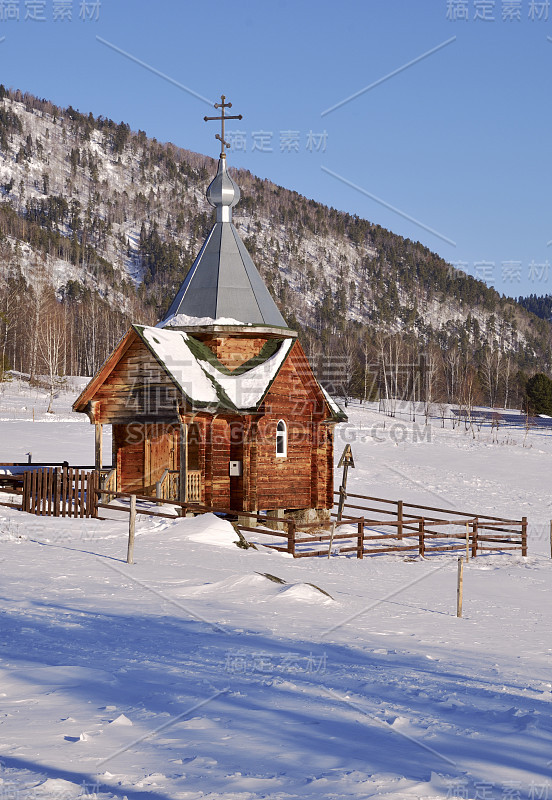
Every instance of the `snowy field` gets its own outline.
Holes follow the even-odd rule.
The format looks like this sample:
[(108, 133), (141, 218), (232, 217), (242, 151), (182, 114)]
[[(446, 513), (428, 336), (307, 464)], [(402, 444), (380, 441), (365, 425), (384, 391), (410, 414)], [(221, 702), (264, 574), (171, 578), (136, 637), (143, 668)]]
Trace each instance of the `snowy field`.
[[(486, 555), (470, 561), (464, 571), (464, 617), (456, 619), (456, 556), (441, 555), (423, 559), (389, 555), (360, 561), (343, 556), (298, 560), (266, 550), (239, 550), (231, 525), (210, 515), (176, 521), (139, 517), (134, 566), (125, 565), (127, 519), (97, 520), (40, 519), (0, 508), (0, 800), (146, 799), (157, 800), (287, 800), (352, 798), (510, 800), (529, 798), (552, 799), (552, 633), (550, 593), (552, 570), (549, 549), (551, 437), (507, 431), (494, 443), (488, 429), (475, 434), (421, 421), (396, 423), (374, 411), (353, 407), (337, 439), (336, 454), (350, 441), (357, 466), (350, 473), (350, 491), (463, 510), (529, 519), (529, 557)], [(71, 393), (59, 394), (53, 415), (45, 415), (47, 395), (13, 383), (0, 397), (1, 460), (23, 460), (30, 449), (35, 460), (93, 463), (93, 428), (84, 417), (70, 415)], [(35, 421), (16, 417), (22, 406), (35, 409)]]

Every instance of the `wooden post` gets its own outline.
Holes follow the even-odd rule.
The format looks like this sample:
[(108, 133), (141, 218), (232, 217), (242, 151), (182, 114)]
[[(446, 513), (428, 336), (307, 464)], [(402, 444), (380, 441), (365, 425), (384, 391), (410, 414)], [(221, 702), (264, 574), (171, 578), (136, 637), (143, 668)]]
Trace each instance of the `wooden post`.
[(527, 517), (522, 517), (522, 556), (527, 557)]
[(131, 495), (130, 500), (129, 529), (129, 534), (127, 554), (127, 564), (133, 564), (134, 543), (135, 537), (136, 515), (136, 495)]
[(364, 516), (358, 520), (358, 538), (357, 543), (358, 547), (357, 554), (357, 558), (363, 559), (364, 549)]
[(103, 431), (103, 426), (99, 423), (95, 423), (95, 468), (97, 471), (101, 470), (103, 462), (103, 439), (102, 435)]
[(346, 494), (348, 471), (349, 467), (355, 468), (353, 456), (350, 444), (347, 444), (344, 449), (342, 455), (338, 464), (338, 468), (342, 467), (343, 469), (342, 481), (339, 490), (339, 499), (337, 515), (337, 521), (340, 522), (342, 518), (343, 510), (347, 494)]
[[(339, 499), (337, 516), (337, 520), (341, 522), (344, 505), (346, 497), (346, 489), (342, 483), (339, 488)], [(346, 465), (344, 468), (344, 475), (343, 480), (347, 481), (346, 480), (346, 471), (348, 468)]]
[(397, 528), (398, 534), (398, 539), (402, 541), (403, 535), (403, 501), (399, 499), (397, 506), (397, 516), (398, 524)]
[(424, 529), (424, 520), (422, 517), (419, 523), (419, 555), (423, 557), (425, 556), (425, 552)]
[(53, 471), (54, 475), (53, 496), (53, 515), (58, 517), (60, 512), (60, 492), (61, 476), (59, 471), (56, 467)]
[(472, 525), (472, 558), (475, 558), (477, 555), (477, 547), (478, 525), (477, 518)]
[[(180, 450), (179, 487), (179, 501), (187, 504), (188, 498), (188, 424), (181, 422), (180, 425)], [(181, 509), (181, 515), (185, 516), (185, 509)]]
[(466, 562), (470, 561), (469, 560), (469, 533), (470, 535), (469, 527), (469, 523), (466, 523)]
[(335, 534), (336, 522), (331, 522), (330, 527), (330, 536), (328, 552), (328, 559), (330, 558), (331, 554), (334, 536)]
[[(31, 475), (28, 471), (23, 474), (23, 486), (22, 507), (22, 511), (26, 512), (30, 512), (30, 479)], [(551, 522), (551, 543), (552, 541), (552, 520)]]
[(462, 617), (463, 590), (463, 560), (461, 556), (458, 559), (457, 588), (457, 617)]
[(296, 524), (294, 520), (287, 520), (288, 530), (288, 546), (287, 550), (295, 559), (295, 540)]

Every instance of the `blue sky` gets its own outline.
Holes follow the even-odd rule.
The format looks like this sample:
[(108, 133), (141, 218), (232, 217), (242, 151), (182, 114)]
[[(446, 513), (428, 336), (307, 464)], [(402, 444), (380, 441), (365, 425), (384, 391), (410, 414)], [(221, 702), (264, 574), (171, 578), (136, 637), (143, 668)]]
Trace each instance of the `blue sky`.
[[(359, 215), (423, 244), (509, 295), (552, 292), (551, 138), (552, 3), (529, 0), (397, 0), (278, 0), (273, 1), (103, 0), (98, 8), (89, 0), (83, 20), (81, 0), (0, 0), (0, 14), (20, 17), (0, 20), (1, 83), (67, 105), (125, 122), (159, 139), (216, 157), (215, 123), (203, 123), (203, 116), (215, 113), (201, 97), (215, 102), (224, 92), (244, 119), (227, 127), (242, 134), (242, 147), (228, 156), (231, 163), (334, 207)], [(174, 84), (135, 62), (132, 57), (173, 79)], [(361, 94), (328, 113), (324, 112), (355, 94)]]

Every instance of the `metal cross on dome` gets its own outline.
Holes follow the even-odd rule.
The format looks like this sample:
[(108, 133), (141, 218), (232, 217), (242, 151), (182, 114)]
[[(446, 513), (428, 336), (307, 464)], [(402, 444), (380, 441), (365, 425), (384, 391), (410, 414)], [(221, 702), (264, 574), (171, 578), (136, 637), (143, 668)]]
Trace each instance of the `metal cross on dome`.
[(225, 109), (228, 109), (232, 107), (232, 103), (225, 103), (225, 95), (221, 95), (221, 103), (215, 103), (214, 106), (217, 109), (221, 108), (221, 115), (216, 117), (211, 117), (205, 116), (204, 121), (221, 120), (221, 135), (217, 134), (215, 136), (221, 143), (221, 158), (225, 158), (225, 147), (230, 147), (231, 145), (224, 140), (225, 132), (225, 121), (233, 119), (241, 120), (243, 118), (241, 114), (233, 116), (225, 115)]

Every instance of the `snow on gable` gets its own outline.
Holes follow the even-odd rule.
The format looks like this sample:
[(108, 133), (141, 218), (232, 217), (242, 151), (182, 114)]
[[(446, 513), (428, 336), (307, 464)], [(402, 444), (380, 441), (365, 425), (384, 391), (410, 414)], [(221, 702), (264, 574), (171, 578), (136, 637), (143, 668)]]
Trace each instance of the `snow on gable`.
[(188, 346), (188, 337), (185, 333), (149, 327), (135, 326), (136, 330), (166, 369), (183, 393), (194, 402), (209, 406), (219, 406), (220, 400), (213, 382), (207, 375), (201, 365), (193, 355)]
[(223, 366), (205, 345), (182, 331), (153, 327), (133, 326), (168, 372), (181, 390), (191, 401), (205, 407), (221, 407), (235, 411), (253, 409), (260, 403), (278, 373), (294, 342), (294, 339), (286, 339), (277, 345), (277, 350), (264, 360), (248, 369), (231, 372)]
[(176, 314), (158, 323), (156, 327), (161, 328), (195, 327), (204, 326), (224, 326), (237, 325), (241, 326), (246, 325), (251, 325), (251, 323), (244, 323), (236, 319), (223, 317), (215, 319), (208, 317), (196, 317), (183, 314)]
[(222, 373), (213, 365), (207, 362), (204, 367), (223, 389), (238, 409), (247, 409), (256, 407), (261, 401), (278, 373), (294, 342), (294, 339), (286, 339), (281, 344), (277, 352), (262, 363), (240, 374), (233, 373), (229, 375)]
[(331, 396), (325, 388), (319, 384), (322, 392), (329, 406), (333, 416), (340, 421), (346, 421), (347, 417), (345, 413), (335, 400)]

